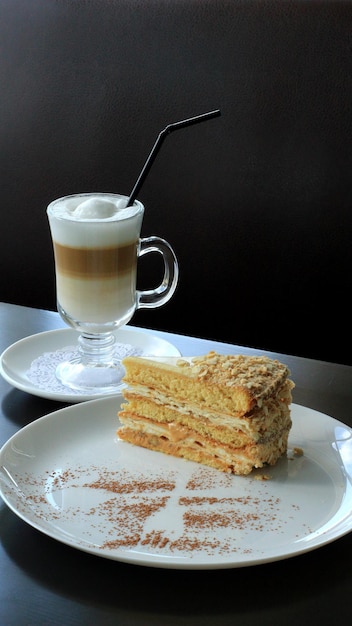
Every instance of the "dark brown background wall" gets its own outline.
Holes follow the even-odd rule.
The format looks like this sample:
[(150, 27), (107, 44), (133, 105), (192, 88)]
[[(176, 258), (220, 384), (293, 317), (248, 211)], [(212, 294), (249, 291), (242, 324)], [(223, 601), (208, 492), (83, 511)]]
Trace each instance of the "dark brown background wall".
[[(220, 107), (222, 117), (172, 135), (167, 140), (138, 198), (147, 206), (142, 235), (158, 234), (170, 240), (178, 255), (181, 271), (179, 289), (171, 302), (160, 310), (137, 313), (132, 323), (327, 360), (351, 363), (349, 294), (351, 282), (352, 184), (351, 130), (352, 74), (352, 2), (228, 0), (0, 0), (0, 174), (2, 223), (0, 233), (0, 300), (55, 310), (53, 257), (45, 212), (47, 203), (59, 196), (82, 191), (110, 191), (128, 194), (160, 130), (171, 122)], [(151, 267), (145, 262), (139, 276), (142, 283), (151, 282)]]

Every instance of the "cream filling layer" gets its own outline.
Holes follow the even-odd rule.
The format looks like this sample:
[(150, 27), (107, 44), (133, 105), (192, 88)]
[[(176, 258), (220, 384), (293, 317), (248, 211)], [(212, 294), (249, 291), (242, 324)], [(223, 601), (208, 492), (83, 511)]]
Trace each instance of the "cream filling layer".
[[(209, 444), (197, 442), (195, 438), (188, 435), (182, 439), (182, 447), (186, 447), (199, 450), (200, 447), (204, 453), (210, 456), (216, 456), (225, 463), (229, 465), (233, 463), (235, 458), (237, 464), (241, 463), (247, 466), (248, 462), (248, 457), (238, 450), (234, 453), (230, 454), (223, 447), (211, 446)], [(172, 438), (167, 437), (168, 429), (154, 423), (143, 424), (142, 420), (138, 420), (138, 428), (136, 428), (136, 421), (128, 418), (123, 418), (123, 424), (132, 430), (142, 432), (148, 435), (153, 435), (160, 438), (165, 437), (172, 442)]]
[(174, 401), (157, 390), (151, 389), (141, 385), (134, 385), (133, 388), (129, 388), (126, 395), (126, 399), (134, 397), (140, 397), (149, 399), (157, 404), (162, 405), (181, 414), (195, 417), (201, 420), (206, 419), (211, 424), (215, 426), (220, 426), (228, 429), (241, 431), (251, 438), (257, 433), (256, 439), (259, 439), (261, 433), (266, 433), (275, 422), (283, 417), (289, 417), (289, 405), (291, 401), (291, 389), (280, 390), (274, 399), (268, 398), (261, 408), (245, 416), (235, 416), (217, 412), (211, 411), (205, 408), (190, 404), (189, 402), (180, 403)]
[(196, 450), (200, 450), (211, 457), (216, 457), (225, 463), (229, 465), (233, 463), (247, 465), (249, 461), (254, 466), (256, 462), (260, 462), (275, 452), (285, 447), (285, 438), (289, 429), (284, 428), (281, 432), (276, 434), (276, 437), (270, 437), (267, 441), (257, 445), (253, 444), (239, 448), (223, 445), (218, 446), (215, 441), (200, 437), (194, 434), (188, 429), (184, 428), (182, 433), (179, 428), (174, 434), (171, 423), (169, 426), (162, 425), (143, 418), (131, 418), (127, 415), (121, 414), (120, 419), (124, 427), (136, 432), (141, 432), (147, 435), (166, 439), (178, 446), (185, 447)]

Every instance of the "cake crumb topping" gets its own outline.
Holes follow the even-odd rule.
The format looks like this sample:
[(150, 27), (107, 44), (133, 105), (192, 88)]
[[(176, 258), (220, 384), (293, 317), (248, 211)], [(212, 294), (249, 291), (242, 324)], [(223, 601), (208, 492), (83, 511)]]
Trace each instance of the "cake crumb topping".
[(288, 376), (290, 373), (287, 366), (277, 360), (273, 360), (265, 356), (222, 355), (212, 351), (203, 356), (195, 357), (189, 362), (182, 358), (177, 361), (176, 365), (181, 368), (190, 367), (193, 375), (199, 379), (217, 385), (224, 385), (230, 387), (238, 386), (243, 387), (250, 391), (252, 395), (259, 396), (265, 392), (270, 392), (271, 388), (284, 376)]

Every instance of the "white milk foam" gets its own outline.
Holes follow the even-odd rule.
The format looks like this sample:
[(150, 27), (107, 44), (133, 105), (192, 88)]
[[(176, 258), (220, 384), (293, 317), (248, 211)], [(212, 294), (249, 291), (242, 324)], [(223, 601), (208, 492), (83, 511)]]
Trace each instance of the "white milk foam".
[(48, 208), (48, 213), (53, 239), (62, 245), (74, 247), (104, 247), (123, 244), (138, 240), (144, 211), (143, 205), (136, 200), (132, 207), (126, 207), (128, 197), (116, 194), (78, 194), (61, 198), (51, 203)]
[(82, 202), (69, 213), (76, 219), (98, 219), (98, 220), (110, 218), (116, 215), (119, 209), (123, 209), (125, 204), (123, 200), (118, 200), (115, 202), (103, 198), (93, 197)]

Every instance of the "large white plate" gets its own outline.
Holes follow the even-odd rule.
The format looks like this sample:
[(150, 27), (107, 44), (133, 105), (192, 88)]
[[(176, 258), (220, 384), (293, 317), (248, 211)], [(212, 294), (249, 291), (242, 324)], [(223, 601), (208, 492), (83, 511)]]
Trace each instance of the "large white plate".
[[(68, 346), (77, 344), (78, 332), (72, 329), (58, 329), (60, 330), (49, 331), (29, 336), (9, 346), (0, 357), (0, 373), (7, 382), (19, 389), (37, 396), (59, 401), (74, 403), (95, 399), (99, 394), (82, 394), (64, 387), (56, 392), (47, 387), (44, 380), (43, 387), (33, 383), (28, 375), (33, 361), (42, 355), (60, 350)], [(165, 340), (127, 326), (114, 332), (118, 343), (125, 344), (140, 348), (143, 356), (180, 356), (178, 349), (170, 343)]]
[[(20, 517), (39, 531), (75, 548), (106, 558), (143, 565), (168, 568), (224, 568), (254, 565), (294, 556), (326, 544), (349, 532), (352, 526), (351, 474), (352, 470), (352, 429), (330, 417), (297, 405), (292, 406), (293, 427), (290, 435), (288, 455), (274, 467), (255, 471), (247, 477), (236, 477), (190, 462), (139, 448), (118, 440), (115, 433), (120, 400), (111, 397), (69, 407), (40, 418), (15, 434), (0, 450), (0, 492), (7, 505)], [(303, 456), (295, 454), (295, 448), (303, 448)]]

